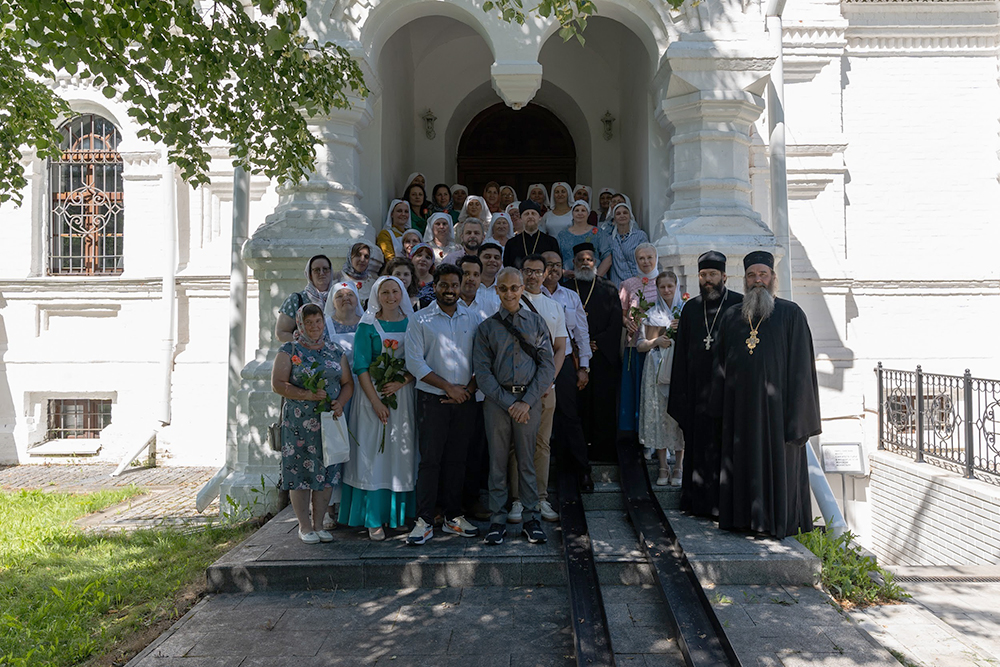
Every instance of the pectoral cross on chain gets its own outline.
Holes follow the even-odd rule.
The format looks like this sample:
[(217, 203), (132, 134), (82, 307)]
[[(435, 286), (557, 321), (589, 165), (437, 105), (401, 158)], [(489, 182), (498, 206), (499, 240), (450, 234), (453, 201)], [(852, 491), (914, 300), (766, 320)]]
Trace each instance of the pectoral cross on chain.
[(705, 346), (705, 350), (707, 351), (711, 349), (712, 341), (713, 343), (714, 339), (710, 331), (709, 334), (704, 338)]
[(760, 341), (757, 335), (757, 331), (752, 329), (750, 333), (750, 337), (745, 341), (749, 351), (749, 354), (752, 355), (756, 346)]

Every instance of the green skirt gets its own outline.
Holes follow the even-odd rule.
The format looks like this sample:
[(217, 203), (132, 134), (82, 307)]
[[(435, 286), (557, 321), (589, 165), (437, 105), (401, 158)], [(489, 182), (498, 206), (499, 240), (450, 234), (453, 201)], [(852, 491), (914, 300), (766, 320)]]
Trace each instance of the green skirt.
[(387, 489), (368, 491), (355, 488), (345, 483), (342, 487), (342, 494), (337, 522), (351, 526), (361, 526), (376, 528), (385, 525), (396, 528), (406, 525), (406, 519), (415, 516), (415, 491), (397, 492)]

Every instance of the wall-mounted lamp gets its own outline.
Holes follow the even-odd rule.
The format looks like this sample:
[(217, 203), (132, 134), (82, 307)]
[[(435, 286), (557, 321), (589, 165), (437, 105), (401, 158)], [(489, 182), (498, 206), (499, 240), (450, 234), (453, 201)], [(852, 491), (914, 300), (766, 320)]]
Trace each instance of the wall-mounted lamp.
[(434, 124), (437, 118), (429, 108), (426, 113), (421, 116), (424, 121), (425, 132), (426, 138), (432, 140), (437, 136), (434, 128)]
[(613, 137), (613, 124), (616, 119), (608, 110), (600, 120), (603, 124), (604, 128), (603, 136), (606, 141), (610, 141)]

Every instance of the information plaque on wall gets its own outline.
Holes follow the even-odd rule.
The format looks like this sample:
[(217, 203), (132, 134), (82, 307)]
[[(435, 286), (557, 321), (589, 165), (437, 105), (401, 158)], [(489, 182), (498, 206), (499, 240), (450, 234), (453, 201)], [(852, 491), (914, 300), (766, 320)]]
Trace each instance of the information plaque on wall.
[(856, 474), (862, 475), (866, 473), (861, 443), (838, 443), (834, 444), (821, 444), (823, 470), (827, 473)]

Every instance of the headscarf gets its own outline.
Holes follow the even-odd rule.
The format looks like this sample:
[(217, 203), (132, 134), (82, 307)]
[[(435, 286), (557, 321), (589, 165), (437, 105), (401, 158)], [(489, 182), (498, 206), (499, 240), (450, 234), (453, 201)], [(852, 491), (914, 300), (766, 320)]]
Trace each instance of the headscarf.
[(508, 229), (507, 241), (514, 236), (514, 232), (512, 220), (506, 212), (494, 214), (493, 215), (489, 224), (486, 236), (484, 243), (491, 240), (495, 242), (498, 242), (493, 233), (494, 225), (496, 224), (497, 220), (502, 218), (507, 221)]
[[(427, 245), (433, 249), (437, 249), (433, 234), (433, 228), (434, 222), (438, 219), (442, 219), (447, 222), (448, 238), (445, 247), (450, 247), (454, 242), (454, 227), (451, 216), (445, 213), (438, 212), (433, 214), (429, 217), (423, 238), (423, 243), (420, 245)], [(416, 245), (413, 250), (416, 251)]]
[(539, 188), (542, 190), (543, 196), (543, 200), (542, 204), (548, 207), (550, 200), (548, 191), (545, 185), (540, 183), (536, 183), (529, 186), (526, 195), (526, 199), (531, 199), (531, 194), (534, 189)]
[(570, 203), (570, 208), (571, 212), (576, 206), (581, 205), (586, 207), (589, 215), (590, 211), (592, 210), (589, 202), (582, 200), (575, 200)]
[[(418, 244), (419, 243), (423, 242), (423, 237), (418, 229), (410, 228), (403, 233), (400, 237), (400, 241), (401, 247), (405, 240), (408, 235), (413, 235), (417, 237)], [(443, 214), (447, 215), (446, 213)]]
[(425, 242), (421, 242), (413, 247), (411, 251), (410, 256), (411, 262), (415, 255), (419, 250), (424, 248), (428, 249), (431, 253), (432, 265), (432, 270), (433, 272), (433, 267), (437, 262), (435, 255), (435, 247)]
[[(633, 253), (633, 257), (636, 261), (637, 271), (637, 277), (644, 278), (655, 282), (656, 277), (660, 271), (658, 267), (658, 252), (655, 246), (651, 243), (646, 242), (638, 245)], [(642, 273), (638, 266), (637, 254), (641, 250), (648, 250), (651, 249), (654, 253), (654, 269), (649, 273)]]
[(614, 219), (614, 214), (619, 207), (624, 207), (629, 211), (630, 221), (629, 234), (636, 229), (637, 224), (633, 215), (631, 207), (629, 203), (620, 203), (612, 207), (609, 221), (612, 225), (611, 231), (613, 239), (617, 239), (618, 234), (617, 225)]
[(468, 205), (471, 200), (478, 200), (482, 208), (480, 216), (490, 215), (490, 210), (486, 201), (483, 197), (474, 195), (469, 195), (464, 202), (457, 221), (460, 225), (466, 218), (471, 216), (468, 212)]
[(332, 319), (336, 313), (335, 302), (335, 297), (338, 292), (345, 289), (353, 292), (356, 301), (356, 305), (355, 309), (358, 316), (362, 316), (364, 311), (361, 305), (361, 301), (355, 282), (343, 281), (331, 285), (327, 301), (324, 308), (324, 312), (326, 316)]
[(378, 292), (382, 284), (388, 280), (393, 280), (398, 284), (401, 292), (400, 308), (404, 316), (408, 318), (413, 315), (413, 307), (407, 292), (406, 288), (398, 277), (392, 276), (380, 276), (373, 285), (369, 296), (368, 307), (365, 313), (361, 318), (360, 323), (374, 324), (377, 315), (381, 307), (378, 300)]
[(513, 195), (513, 198), (516, 202), (517, 196), (516, 190), (512, 186), (508, 185), (502, 185), (499, 190), (501, 195), (502, 200), (502, 194), (504, 189), (510, 190)]
[(463, 185), (459, 184), (455, 184), (451, 186), (450, 191), (452, 195), (459, 190), (466, 192), (467, 196), (469, 191), (467, 187)]
[(392, 218), (394, 210), (398, 204), (403, 204), (407, 207), (408, 219), (412, 221), (412, 211), (409, 202), (402, 199), (393, 199), (390, 203), (383, 229), (388, 232), (391, 240), (393, 244), (394, 252), (398, 254), (402, 252), (401, 236), (397, 236), (392, 223)]
[(592, 199), (592, 210), (597, 211), (599, 215), (599, 223), (603, 223), (607, 221), (607, 217), (610, 213), (610, 211), (601, 212), (600, 207), (600, 199), (602, 194), (607, 193), (613, 196), (616, 193), (614, 189), (605, 187), (600, 190), (597, 194), (596, 199)]
[(323, 331), (318, 339), (313, 339), (309, 338), (305, 330), (303, 310), (307, 305), (319, 305), (317, 304), (305, 304), (296, 311), (296, 324), (297, 328), (293, 335), (295, 342), (310, 350), (318, 350), (322, 348), (330, 338), (326, 326), (325, 317), (322, 317), (324, 325)]
[(572, 206), (573, 196), (574, 192), (568, 182), (553, 182), (551, 193), (548, 202), (548, 207), (550, 210), (555, 208), (554, 193), (556, 186), (563, 186), (567, 192), (567, 205)]
[(304, 270), (307, 281), (307, 285), (304, 291), (309, 302), (323, 308), (325, 304), (329, 290), (321, 291), (313, 284), (311, 277), (311, 265), (314, 260), (322, 258), (326, 259), (331, 268), (331, 281), (332, 279), (332, 264), (327, 256), (323, 255), (316, 255), (309, 259)]
[(577, 184), (570, 193), (571, 200), (574, 196), (575, 198), (575, 193), (582, 188), (587, 191), (588, 197), (588, 202), (591, 203), (591, 207), (593, 210), (593, 192), (591, 186), (581, 184)]
[[(374, 251), (371, 244), (365, 240), (359, 240), (352, 245), (341, 271), (341, 276), (346, 276), (357, 281), (364, 281), (373, 273), (371, 263), (374, 258)], [(359, 244), (369, 248), (371, 258), (369, 265), (363, 273), (358, 272), (353, 268), (352, 259)]]
[(662, 327), (669, 327), (674, 318), (674, 310), (683, 303), (679, 287), (675, 282), (675, 288), (673, 302), (668, 305), (663, 299), (659, 292), (658, 286), (656, 292), (656, 299), (652, 308), (647, 312), (645, 325), (649, 326)]
[(407, 179), (404, 183), (402, 190), (405, 194), (406, 189), (413, 183), (415, 178), (419, 176), (423, 177), (425, 183), (424, 188), (426, 193), (426, 185), (427, 181), (426, 177), (423, 173), (419, 172), (413, 172)]

